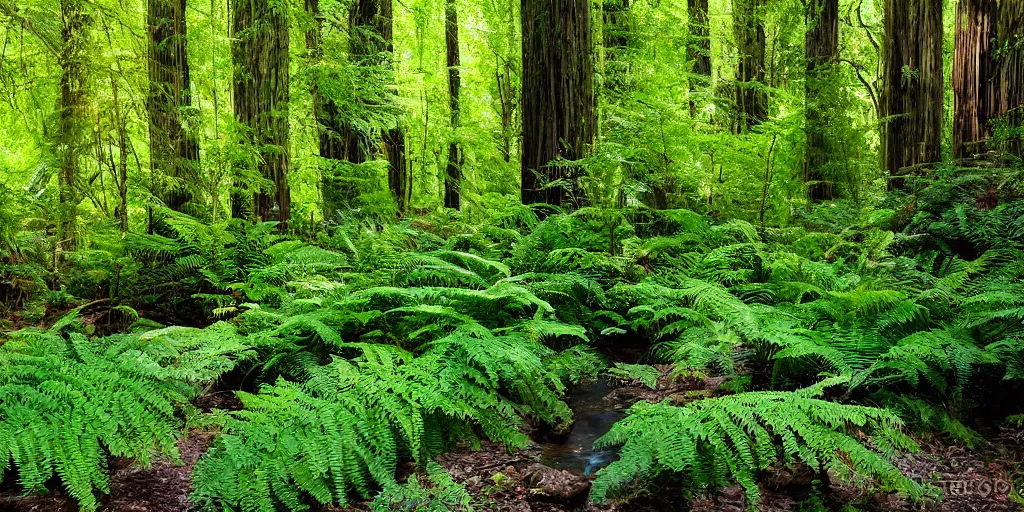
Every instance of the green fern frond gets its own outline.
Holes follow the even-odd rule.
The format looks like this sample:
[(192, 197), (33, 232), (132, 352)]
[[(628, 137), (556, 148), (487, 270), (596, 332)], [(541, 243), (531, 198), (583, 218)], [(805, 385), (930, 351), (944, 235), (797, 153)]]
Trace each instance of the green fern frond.
[[(612, 493), (624, 489), (639, 479), (650, 479), (662, 474), (677, 473), (685, 477), (687, 494), (716, 489), (731, 482), (741, 483), (751, 501), (756, 503), (759, 497), (757, 474), (774, 465), (803, 462), (815, 470), (828, 470), (846, 481), (919, 497), (923, 495), (922, 487), (902, 474), (891, 462), (896, 453), (918, 449), (912, 440), (901, 432), (902, 423), (894, 414), (881, 409), (837, 404), (792, 393), (772, 392), (751, 392), (737, 395), (702, 400), (684, 407), (640, 402), (631, 408), (627, 417), (614, 425), (611, 431), (595, 443), (596, 448), (619, 447), (620, 459), (599, 472), (593, 485), (592, 498), (601, 502)], [(872, 450), (854, 437), (852, 432), (863, 432), (873, 437), (873, 444), (879, 451)]]

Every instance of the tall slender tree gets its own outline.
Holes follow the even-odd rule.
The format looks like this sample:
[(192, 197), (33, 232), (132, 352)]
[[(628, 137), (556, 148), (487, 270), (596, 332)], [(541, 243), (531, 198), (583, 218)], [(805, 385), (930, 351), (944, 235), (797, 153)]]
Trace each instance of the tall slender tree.
[[(382, 74), (388, 77), (393, 73), (393, 0), (356, 0), (349, 13), (350, 40), (350, 54), (357, 65), (372, 74)], [(385, 128), (382, 135), (384, 151), (388, 161), (388, 178), (389, 188), (396, 199), (400, 211), (404, 211), (410, 202), (412, 189), (406, 161), (404, 129), (399, 118), (390, 126)], [(346, 128), (345, 138), (348, 146), (349, 160), (354, 163), (362, 163), (373, 157), (375, 144), (365, 129), (358, 128), (350, 121)], [(377, 82), (393, 81), (393, 78), (377, 78)], [(365, 105), (366, 109), (380, 108), (382, 105)]]
[(457, 140), (457, 132), (460, 127), (460, 90), (461, 86), (460, 67), (459, 30), (456, 0), (447, 0), (445, 11), (446, 54), (448, 73), (449, 99), (453, 137), (449, 144), (446, 170), (444, 204), (448, 208), (459, 209), (461, 200), (462, 174), (461, 168), (463, 163), (461, 148)]
[[(243, 137), (246, 143), (252, 144), (259, 156), (258, 166), (262, 176), (273, 184), (274, 190), (268, 192), (262, 189), (256, 192), (253, 197), (254, 215), (261, 220), (277, 220), (285, 224), (290, 218), (291, 200), (288, 180), (289, 160), (289, 95), (290, 31), (287, 2), (279, 0), (234, 0), (232, 23), (232, 56), (234, 64), (234, 109), (237, 120), (248, 132)], [(233, 212), (237, 217), (245, 209), (235, 203)], [(243, 200), (237, 194), (233, 201)]]
[(689, 104), (691, 117), (696, 117), (697, 104), (692, 96), (701, 87), (707, 86), (710, 82), (712, 73), (710, 27), (709, 18), (709, 9), (708, 0), (688, 0), (689, 31), (688, 48), (689, 59), (695, 64), (692, 71), (694, 76), (689, 80), (691, 97)]
[(555, 161), (559, 159), (576, 160), (585, 157), (594, 137), (596, 125), (592, 56), (593, 44), (590, 27), (589, 0), (523, 0), (521, 5), (523, 60), (522, 116), (523, 132), (521, 174), (521, 199), (524, 204), (545, 203), (556, 205), (579, 205), (584, 199), (583, 191), (579, 184), (579, 173)]
[(149, 29), (148, 61), (149, 93), (147, 104), (149, 120), (151, 167), (153, 172), (186, 182), (173, 184), (161, 190), (166, 206), (179, 211), (191, 199), (186, 184), (195, 179), (199, 156), (199, 146), (193, 134), (182, 125), (181, 114), (182, 110), (191, 106), (191, 87), (187, 45), (186, 0), (148, 0), (147, 21)]
[[(999, 94), (1000, 104), (996, 114), (1007, 116), (1007, 120), (1011, 125), (1024, 126), (1024, 2), (1017, 0), (1000, 0), (997, 26), (998, 40), (997, 49), (1000, 87)], [(1024, 137), (1017, 136), (1008, 141), (1008, 150), (1024, 157)]]
[(954, 63), (952, 67), (952, 86), (954, 97), (954, 107), (952, 149), (955, 157), (962, 158), (968, 155), (968, 145), (987, 139), (990, 134), (989, 121), (994, 118), (999, 106), (999, 71), (997, 67), (992, 42), (996, 35), (997, 0), (959, 0), (956, 11)]
[(309, 60), (314, 73), (311, 79), (311, 94), (315, 119), (318, 125), (318, 136), (319, 155), (322, 161), (320, 184), (325, 219), (334, 219), (356, 196), (358, 192), (351, 181), (340, 175), (338, 170), (342, 161), (350, 160), (358, 154), (362, 154), (355, 139), (342, 121), (339, 107), (336, 101), (324, 93), (320, 82), (338, 80), (336, 73), (331, 72), (325, 64), (323, 46), (323, 15), (320, 9), (319, 0), (305, 0), (305, 9), (311, 20), (306, 35), (306, 42)]
[(768, 100), (765, 88), (765, 54), (766, 36), (763, 21), (763, 0), (732, 0), (733, 10), (733, 26), (739, 57), (737, 62), (736, 85), (737, 120), (733, 130), (737, 133), (743, 133), (767, 119)]
[(61, 38), (58, 59), (60, 67), (59, 90), (59, 125), (58, 129), (60, 170), (58, 179), (60, 210), (58, 217), (58, 241), (64, 248), (73, 249), (78, 245), (78, 205), (82, 198), (80, 168), (80, 158), (88, 145), (87, 98), (89, 45), (88, 18), (82, 0), (60, 0)]
[(919, 164), (939, 161), (941, 157), (941, 136), (943, 112), (943, 60), (942, 55), (943, 31), (942, 14), (944, 0), (885, 0), (884, 27), (885, 32), (883, 78), (884, 86), (882, 102), (887, 121), (883, 151), (885, 167), (895, 178), (890, 180), (890, 186), (896, 188), (903, 187), (903, 180), (898, 177), (902, 169)]
[(828, 89), (834, 77), (832, 72), (838, 57), (839, 13), (839, 0), (808, 0), (806, 16), (807, 29), (805, 38), (806, 74), (805, 86), (806, 108), (806, 132), (807, 148), (804, 177), (808, 187), (808, 197), (813, 201), (831, 200), (834, 196), (834, 188), (827, 178), (825, 169), (830, 159), (830, 148), (827, 138), (828, 115), (826, 98)]

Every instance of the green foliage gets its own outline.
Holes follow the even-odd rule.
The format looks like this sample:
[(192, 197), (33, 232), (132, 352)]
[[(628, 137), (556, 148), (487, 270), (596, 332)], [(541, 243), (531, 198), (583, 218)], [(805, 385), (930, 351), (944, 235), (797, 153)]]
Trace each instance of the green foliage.
[(173, 328), (136, 335), (121, 335), (91, 340), (78, 333), (61, 336), (62, 322), (47, 331), (29, 330), (13, 332), (0, 349), (0, 470), (17, 469), (20, 485), (26, 493), (42, 489), (46, 482), (56, 475), (83, 510), (95, 510), (99, 506), (95, 491), (110, 493), (107, 456), (129, 457), (146, 466), (157, 453), (177, 459), (176, 441), (184, 425), (180, 414), (200, 392), (201, 386), (234, 367), (238, 359), (252, 356), (230, 326), (220, 325), (204, 330)]
[(407, 454), (422, 466), (446, 446), (464, 437), (474, 438), (474, 428), (478, 428), (489, 438), (513, 446), (523, 446), (527, 440), (520, 430), (520, 415), (530, 415), (552, 423), (567, 420), (571, 412), (559, 399), (561, 384), (557, 375), (548, 372), (541, 357), (549, 353), (543, 346), (514, 337), (474, 336), (459, 332), (432, 341), (420, 356), (386, 345), (350, 344), (363, 355), (349, 360), (338, 358), (332, 363), (312, 370), (308, 381), (301, 385), (282, 381), (262, 389), (258, 395), (241, 394), (245, 409), (226, 418), (216, 447), (201, 460), (195, 472), (196, 500), (237, 510), (270, 511), (281, 504), (291, 510), (305, 510), (300, 491), (320, 503), (347, 503), (350, 496), (370, 497), (374, 486), (392, 484), (399, 454)]
[[(159, 296), (176, 299), (168, 308), (203, 305), (198, 323), (227, 319), (204, 328), (171, 327), (92, 340), (58, 333), (77, 326), (74, 313), (55, 323), (50, 334), (21, 330), (2, 349), (12, 351), (35, 337), (67, 348), (52, 362), (30, 357), (5, 378), (45, 396), (50, 372), (91, 391), (111, 386), (143, 386), (145, 390), (117, 396), (147, 411), (146, 423), (112, 433), (90, 420), (73, 420), (97, 448), (84, 462), (63, 462), (58, 447), (12, 456), (29, 492), (56, 473), (85, 508), (95, 507), (95, 490), (106, 491), (105, 456), (124, 454), (145, 463), (160, 450), (171, 455), (191, 400), (236, 366), (255, 390), (239, 394), (243, 410), (216, 413), (201, 422), (219, 427), (215, 444), (195, 467), (193, 500), (205, 509), (251, 511), (296, 510), (375, 499), (378, 509), (466, 506), (465, 495), (432, 466), (433, 457), (460, 444), (489, 439), (513, 448), (526, 444), (526, 424), (563, 424), (572, 416), (562, 397), (568, 384), (591, 382), (602, 373), (656, 389), (662, 367), (607, 361), (599, 351), (647, 349), (641, 363), (672, 363), (674, 373), (697, 372), (728, 377), (718, 391), (739, 393), (687, 405), (640, 404), (599, 443), (604, 447), (621, 446), (622, 459), (600, 473), (594, 497), (609, 498), (646, 479), (682, 473), (688, 495), (739, 481), (754, 500), (761, 471), (798, 462), (868, 487), (920, 496), (923, 490), (908, 483), (888, 462), (895, 453), (912, 448), (901, 427), (947, 433), (971, 445), (981, 438), (962, 421), (985, 406), (997, 386), (1014, 389), (1024, 383), (1024, 333), (1020, 254), (1014, 247), (995, 248), (970, 257), (915, 244), (921, 239), (880, 228), (898, 222), (893, 210), (874, 210), (838, 233), (756, 227), (740, 219), (714, 224), (692, 211), (632, 209), (604, 212), (593, 208), (539, 219), (530, 211), (507, 205), (484, 222), (466, 222), (458, 215), (434, 215), (381, 226), (347, 223), (312, 242), (276, 232), (272, 224), (210, 223), (165, 211), (160, 235), (130, 235), (126, 276), (119, 296), (150, 288), (154, 294), (110, 305), (108, 315), (140, 323)], [(74, 264), (98, 270), (121, 257), (114, 243), (109, 251), (77, 252)], [(94, 360), (117, 367), (117, 380), (91, 385)], [(397, 483), (398, 468), (409, 461), (433, 481)], [(79, 299), (64, 290), (44, 293), (51, 309), (74, 307)], [(70, 427), (31, 408), (52, 437)], [(111, 283), (103, 276), (78, 280), (80, 290)], [(63, 395), (52, 411), (70, 410)]]
[(625, 381), (635, 381), (640, 383), (649, 388), (655, 389), (660, 373), (656, 368), (646, 365), (615, 363), (613, 368), (608, 368), (607, 373), (613, 377)]
[(468, 510), (472, 498), (463, 487), (453, 481), (446, 471), (435, 463), (429, 463), (427, 468), (426, 481), (422, 483), (420, 475), (411, 475), (405, 484), (391, 484), (385, 487), (372, 503), (370, 508), (375, 512), (419, 511), (430, 512), (447, 512), (457, 510)]
[[(845, 481), (921, 497), (925, 490), (903, 475), (890, 462), (897, 452), (916, 449), (916, 445), (901, 430), (902, 423), (894, 414), (881, 409), (838, 404), (795, 393), (753, 392), (702, 400), (684, 407), (641, 402), (630, 408), (629, 415), (596, 443), (597, 447), (620, 447), (620, 459), (598, 473), (591, 496), (600, 501), (639, 478), (649, 478), (668, 473), (681, 473), (685, 480), (685, 493), (695, 493), (737, 482), (743, 486), (749, 499), (756, 503), (759, 497), (757, 474), (768, 469), (803, 462), (814, 470), (829, 471)], [(854, 436), (855, 431), (869, 434), (876, 451), (866, 446)]]

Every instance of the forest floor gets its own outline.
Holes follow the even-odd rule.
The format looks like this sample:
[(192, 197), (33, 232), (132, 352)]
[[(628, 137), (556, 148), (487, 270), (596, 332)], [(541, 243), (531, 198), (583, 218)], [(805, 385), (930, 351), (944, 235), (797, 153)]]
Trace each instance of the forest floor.
[[(744, 512), (748, 503), (739, 485), (712, 494), (699, 497), (688, 506), (678, 489), (669, 482), (637, 490), (628, 503), (593, 504), (586, 501), (592, 479), (580, 470), (556, 469), (541, 463), (546, 457), (546, 443), (511, 452), (495, 443), (483, 443), (480, 450), (465, 449), (440, 456), (437, 461), (472, 494), (476, 508), (504, 512), (642, 512), (689, 510), (696, 512)], [(1012, 482), (1024, 473), (1024, 428), (1003, 428), (991, 439), (972, 449), (938, 440), (920, 440), (922, 452), (901, 458), (897, 465), (909, 476), (944, 488), (946, 498), (940, 503), (913, 503), (890, 495), (867, 495), (851, 487), (833, 486), (824, 498), (829, 510), (839, 510), (844, 503), (859, 503), (862, 510), (949, 512), (999, 512), (1024, 510), (1011, 496)], [(159, 459), (149, 468), (139, 468), (120, 458), (111, 462), (111, 495), (104, 498), (101, 512), (189, 512), (194, 506), (189, 499), (192, 466), (212, 442), (215, 433), (195, 430), (178, 442), (182, 465)], [(655, 390), (634, 382), (619, 382), (600, 399), (611, 410), (621, 410), (637, 400), (688, 402), (713, 394), (721, 381), (713, 378), (691, 379), (669, 383), (665, 370)], [(795, 511), (810, 494), (812, 474), (788, 471), (768, 474), (761, 481), (762, 498), (756, 509), (763, 512)], [(60, 490), (45, 495), (22, 497), (14, 481), (0, 484), (0, 512), (77, 512), (75, 501)], [(238, 407), (232, 393), (219, 392), (202, 397), (197, 404), (203, 409)], [(319, 512), (366, 511), (368, 505), (344, 508), (331, 507), (314, 509)]]

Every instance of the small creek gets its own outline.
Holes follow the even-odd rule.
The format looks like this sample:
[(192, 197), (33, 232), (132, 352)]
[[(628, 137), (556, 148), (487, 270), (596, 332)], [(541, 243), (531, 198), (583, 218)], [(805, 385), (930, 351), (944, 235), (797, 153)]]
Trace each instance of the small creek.
[(617, 459), (617, 453), (613, 450), (594, 451), (593, 446), (595, 441), (609, 431), (614, 423), (625, 416), (625, 410), (607, 402), (603, 399), (616, 388), (605, 378), (589, 384), (586, 388), (570, 394), (568, 402), (574, 413), (574, 422), (572, 430), (566, 441), (562, 443), (539, 443), (541, 450), (541, 462), (553, 468), (579, 472), (589, 475)]

